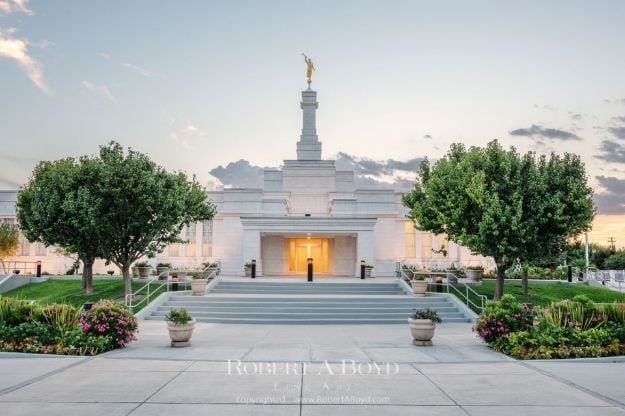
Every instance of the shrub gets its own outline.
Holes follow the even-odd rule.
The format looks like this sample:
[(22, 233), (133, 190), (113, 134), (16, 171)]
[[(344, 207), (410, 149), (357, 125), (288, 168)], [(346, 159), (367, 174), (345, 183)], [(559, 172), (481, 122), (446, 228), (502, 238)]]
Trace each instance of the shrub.
[(21, 324), (19, 323), (27, 322), (33, 319), (37, 319), (41, 312), (39, 306), (30, 301), (23, 300), (6, 297), (0, 297), (0, 322), (11, 326)]
[(172, 323), (181, 325), (189, 323), (192, 319), (188, 312), (184, 307), (180, 309), (171, 309), (167, 315), (166, 314), (165, 320)]
[(536, 309), (536, 318), (539, 328), (543, 329), (551, 327), (566, 327), (579, 328), (586, 330), (597, 327), (604, 323), (607, 319), (605, 315), (596, 310), (593, 302), (585, 296), (577, 296), (570, 300), (565, 300)]
[(141, 261), (143, 262), (138, 262), (134, 264), (134, 267), (150, 267), (151, 269), (151, 265), (146, 261)]
[(78, 328), (79, 313), (76, 307), (68, 304), (53, 304), (45, 306), (41, 309), (43, 320), (50, 325), (62, 339), (68, 331)]
[(488, 343), (491, 343), (500, 337), (509, 335), (511, 333), (530, 329), (532, 325), (531, 319), (528, 314), (529, 310), (525, 305), (518, 303), (514, 297), (510, 295), (503, 295), (500, 301), (488, 301), (485, 309), (476, 320), (474, 331)]
[(112, 338), (114, 347), (123, 347), (128, 343), (136, 339), (134, 334), (138, 327), (137, 320), (133, 315), (123, 304), (106, 300), (102, 300), (97, 303), (80, 318), (79, 322), (84, 333), (88, 335), (101, 336), (109, 336)]
[[(171, 263), (164, 263), (160, 262), (162, 263), (157, 263), (156, 267), (161, 267), (165, 268), (163, 267), (171, 268)], [(139, 267), (141, 266), (136, 266), (135, 264), (135, 267)]]

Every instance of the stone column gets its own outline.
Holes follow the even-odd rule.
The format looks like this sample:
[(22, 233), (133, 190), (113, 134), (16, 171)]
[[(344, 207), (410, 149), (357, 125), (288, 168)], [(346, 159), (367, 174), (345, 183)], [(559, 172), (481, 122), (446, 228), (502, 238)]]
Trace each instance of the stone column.
[[(261, 242), (260, 232), (255, 230), (244, 230), (243, 243), (243, 259), (244, 263), (251, 262), (252, 258), (256, 260), (256, 276), (262, 276)], [(241, 271), (243, 271), (243, 267), (241, 267)]]
[[(374, 249), (373, 231), (359, 231), (357, 238), (357, 246), (356, 271), (355, 276), (358, 277), (360, 276), (360, 264), (361, 260), (365, 260), (366, 263), (375, 266)], [(373, 271), (375, 274), (375, 269)]]
[(316, 129), (316, 111), (318, 107), (318, 103), (316, 100), (316, 91), (309, 89), (302, 92), (302, 96), (301, 107), (303, 111), (303, 124), (302, 133), (300, 137), (300, 141), (297, 142), (297, 160), (321, 160), (321, 144), (318, 140)]

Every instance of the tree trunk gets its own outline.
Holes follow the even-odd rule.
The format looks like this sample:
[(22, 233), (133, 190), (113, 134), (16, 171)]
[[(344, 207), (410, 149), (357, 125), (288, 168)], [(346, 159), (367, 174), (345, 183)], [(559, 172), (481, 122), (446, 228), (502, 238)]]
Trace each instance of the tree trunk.
[(85, 290), (85, 294), (89, 295), (93, 294), (93, 264), (96, 259), (83, 259), (82, 285)]
[(528, 280), (529, 270), (529, 266), (523, 268), (522, 281), (522, 291), (523, 295), (527, 296), (528, 294)]
[(549, 267), (550, 279), (555, 279), (556, 271), (556, 266), (554, 265), (550, 265)]
[(124, 290), (126, 295), (128, 295), (132, 293), (132, 284), (130, 272), (130, 268), (129, 264), (124, 264), (122, 268), (123, 277), (124, 281)]
[(503, 265), (497, 264), (497, 274), (496, 287), (494, 296), (494, 300), (498, 300), (503, 296), (504, 290), (505, 267)]

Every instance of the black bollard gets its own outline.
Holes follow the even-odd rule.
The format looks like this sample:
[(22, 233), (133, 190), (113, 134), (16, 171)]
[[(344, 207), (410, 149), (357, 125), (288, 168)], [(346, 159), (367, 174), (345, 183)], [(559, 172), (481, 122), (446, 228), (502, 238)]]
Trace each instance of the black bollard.
[(442, 282), (443, 284), (443, 280), (442, 276), (436, 276), (435, 283), (436, 281), (436, 292), (438, 293), (442, 293), (443, 291), (443, 287)]
[(178, 277), (177, 275), (173, 275), (172, 278), (172, 291), (178, 291)]
[(256, 261), (254, 258), (251, 262), (251, 278), (256, 278)]
[(307, 281), (309, 282), (313, 282), (313, 260), (312, 258), (308, 258), (307, 261)]
[(41, 271), (42, 269), (42, 263), (41, 261), (37, 261), (36, 268), (36, 277), (41, 277), (42, 273)]
[(361, 260), (360, 269), (360, 279), (363, 280), (365, 279), (365, 260)]
[(570, 265), (568, 266), (567, 267), (567, 279), (569, 283), (572, 283), (572, 266)]

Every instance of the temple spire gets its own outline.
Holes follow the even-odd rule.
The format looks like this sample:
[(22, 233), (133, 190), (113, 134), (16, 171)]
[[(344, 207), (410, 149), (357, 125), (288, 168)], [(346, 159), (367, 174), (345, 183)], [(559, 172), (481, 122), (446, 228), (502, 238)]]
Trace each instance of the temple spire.
[(319, 142), (316, 130), (316, 112), (318, 105), (316, 98), (317, 92), (309, 88), (302, 92), (301, 108), (303, 111), (303, 126), (300, 141), (297, 142), (297, 160), (321, 160), (321, 142)]

